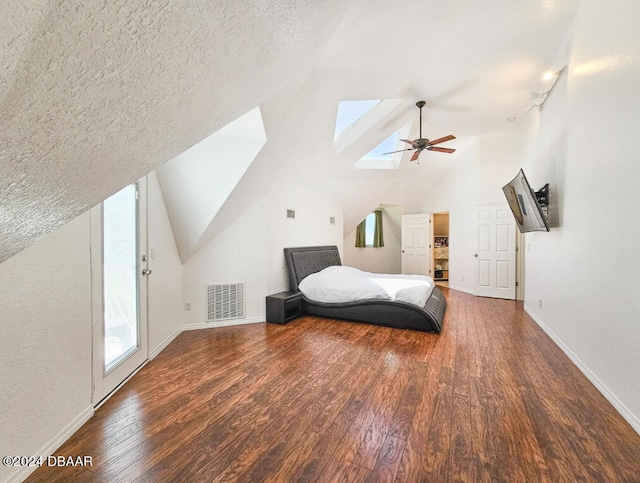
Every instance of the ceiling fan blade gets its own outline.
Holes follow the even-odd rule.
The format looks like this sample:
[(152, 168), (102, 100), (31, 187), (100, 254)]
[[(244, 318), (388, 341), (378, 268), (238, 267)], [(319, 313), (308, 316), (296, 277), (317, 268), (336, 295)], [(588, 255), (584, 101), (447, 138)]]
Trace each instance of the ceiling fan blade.
[(406, 148), (408, 149), (404, 149), (390, 152), (384, 153), (381, 155), (386, 155), (396, 153), (406, 151), (410, 151), (415, 149), (413, 148)]
[(433, 146), (434, 145), (451, 140), (456, 139), (455, 136), (451, 135), (448, 135), (429, 142), (429, 145)]
[(405, 139), (400, 139), (400, 141), (410, 144), (416, 148), (419, 146), (413, 141)]
[(438, 147), (434, 147), (428, 146), (426, 149), (430, 151), (433, 151), (447, 153), (451, 153), (455, 152), (455, 149)]
[(420, 150), (417, 150), (413, 155), (410, 160), (410, 161), (414, 161), (417, 160), (421, 152)]

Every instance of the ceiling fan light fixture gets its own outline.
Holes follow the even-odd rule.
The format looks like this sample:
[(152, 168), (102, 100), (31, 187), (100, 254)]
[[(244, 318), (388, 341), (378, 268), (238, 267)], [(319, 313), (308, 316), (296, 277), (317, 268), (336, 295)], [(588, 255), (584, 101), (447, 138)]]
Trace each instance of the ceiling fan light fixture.
[(445, 136), (434, 140), (430, 140), (422, 137), (422, 109), (426, 103), (424, 100), (416, 102), (416, 106), (420, 109), (419, 126), (419, 138), (414, 140), (404, 139), (399, 140), (410, 145), (410, 148), (403, 149), (383, 154), (391, 154), (403, 151), (415, 151), (410, 160), (411, 161), (418, 161), (419, 165), (419, 156), (422, 151), (426, 150), (446, 153), (450, 154), (456, 151), (454, 150), (456, 149), (439, 147), (435, 147), (433, 146), (456, 138), (452, 135)]

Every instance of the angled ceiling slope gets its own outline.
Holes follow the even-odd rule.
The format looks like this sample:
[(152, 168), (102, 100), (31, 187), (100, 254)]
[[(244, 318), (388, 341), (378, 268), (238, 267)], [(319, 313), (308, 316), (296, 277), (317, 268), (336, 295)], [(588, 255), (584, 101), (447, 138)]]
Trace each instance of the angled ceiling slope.
[(296, 89), (312, 71), (345, 14), (338, 0), (315, 2), (235, 2), (228, 0), (205, 2), (156, 2), (145, 0), (111, 0), (107, 2), (44, 0), (7, 0), (0, 3), (0, 205), (0, 263), (185, 150), (255, 106), (265, 103), (284, 89)]
[(250, 111), (176, 157), (157, 170), (160, 186), (162, 191), (180, 256), (183, 263), (195, 253), (198, 243), (222, 206), (266, 142), (266, 135), (259, 106)]

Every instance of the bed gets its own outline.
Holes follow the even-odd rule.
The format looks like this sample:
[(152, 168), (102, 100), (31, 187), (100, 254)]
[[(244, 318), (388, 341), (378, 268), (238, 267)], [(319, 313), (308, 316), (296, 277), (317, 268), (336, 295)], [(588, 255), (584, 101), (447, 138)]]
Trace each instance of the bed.
[[(423, 307), (399, 300), (391, 300), (375, 298), (353, 301), (327, 303), (313, 300), (301, 293), (302, 301), (302, 314), (307, 315), (346, 320), (385, 326), (436, 333), (440, 333), (446, 306), (446, 301), (441, 290), (434, 285)], [(298, 292), (301, 282), (310, 275), (318, 273), (329, 267), (342, 266), (337, 246), (314, 246), (306, 247), (285, 248), (284, 253), (287, 266), (291, 292)]]

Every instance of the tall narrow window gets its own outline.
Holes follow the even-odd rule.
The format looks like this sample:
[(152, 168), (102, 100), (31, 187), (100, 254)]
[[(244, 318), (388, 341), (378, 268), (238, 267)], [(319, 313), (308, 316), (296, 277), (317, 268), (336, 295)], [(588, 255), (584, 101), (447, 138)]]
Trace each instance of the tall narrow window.
[(382, 224), (382, 210), (376, 210), (368, 215), (358, 226), (356, 229), (356, 238), (355, 247), (384, 247)]

